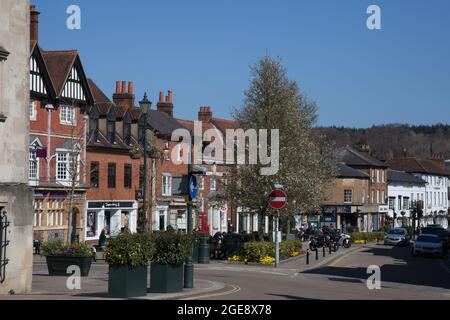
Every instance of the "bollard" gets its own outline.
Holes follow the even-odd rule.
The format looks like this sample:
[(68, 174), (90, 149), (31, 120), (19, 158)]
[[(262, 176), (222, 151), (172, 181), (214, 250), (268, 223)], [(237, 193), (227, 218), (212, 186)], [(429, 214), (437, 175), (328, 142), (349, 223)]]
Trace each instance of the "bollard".
[(331, 256), (332, 252), (332, 245), (330, 242), (329, 249), (329, 253)]
[(307, 249), (306, 262), (307, 265), (309, 265), (310, 252), (309, 249)]
[(324, 246), (323, 248), (323, 256), (325, 259), (326, 255), (326, 251)]
[(316, 249), (316, 261), (318, 261), (319, 260), (318, 249), (317, 247)]

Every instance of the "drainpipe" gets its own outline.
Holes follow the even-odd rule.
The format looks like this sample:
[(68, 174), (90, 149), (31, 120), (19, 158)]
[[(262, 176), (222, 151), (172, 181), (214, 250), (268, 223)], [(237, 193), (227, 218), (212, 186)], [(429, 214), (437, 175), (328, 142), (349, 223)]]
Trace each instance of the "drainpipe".
[(85, 112), (83, 117), (84, 119), (84, 133), (83, 140), (84, 138), (83, 155), (83, 184), (86, 185), (87, 181), (87, 174), (86, 170), (87, 166), (87, 137), (88, 127), (87, 129), (88, 124), (88, 120), (89, 118), (87, 114)]
[(47, 182), (50, 182), (50, 174), (51, 154), (51, 116), (53, 109), (54, 111), (54, 106), (50, 104), (47, 104), (45, 108), (46, 108), (47, 112), (47, 156), (46, 154), (47, 160), (47, 174), (46, 178)]

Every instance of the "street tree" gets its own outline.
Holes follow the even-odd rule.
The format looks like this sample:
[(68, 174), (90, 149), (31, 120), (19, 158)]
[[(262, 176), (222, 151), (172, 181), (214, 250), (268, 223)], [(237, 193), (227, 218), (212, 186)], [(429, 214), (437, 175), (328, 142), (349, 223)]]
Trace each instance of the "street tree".
[[(317, 105), (301, 93), (296, 82), (288, 79), (286, 72), (281, 63), (280, 59), (266, 56), (251, 68), (251, 78), (249, 87), (245, 92), (245, 98), (242, 106), (234, 111), (234, 118), (241, 128), (246, 130), (250, 128), (257, 129), (279, 129), (279, 170), (277, 174), (270, 176), (260, 175), (261, 164), (252, 165), (246, 164), (232, 167), (231, 174), (233, 181), (224, 187), (227, 200), (231, 202), (245, 212), (259, 214), (259, 226), (263, 224), (264, 216), (272, 216), (276, 213), (268, 207), (267, 200), (268, 194), (271, 190), (273, 183), (282, 184), (288, 197), (288, 206), (280, 212), (289, 221), (297, 212), (308, 213), (319, 212), (323, 197), (322, 189), (327, 182), (335, 176), (335, 163), (332, 145), (323, 136), (311, 130), (318, 119)], [(270, 151), (273, 146), (268, 146)]]

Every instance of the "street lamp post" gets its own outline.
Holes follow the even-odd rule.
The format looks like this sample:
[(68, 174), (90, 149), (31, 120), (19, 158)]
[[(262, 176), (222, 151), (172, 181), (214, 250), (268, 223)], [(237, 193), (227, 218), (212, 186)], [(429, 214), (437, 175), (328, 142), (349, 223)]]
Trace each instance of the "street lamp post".
[[(197, 195), (197, 189), (196, 180), (194, 175), (205, 175), (207, 170), (199, 166), (193, 166), (193, 156), (192, 149), (195, 144), (195, 137), (192, 135), (190, 145), (188, 149), (188, 170), (187, 195), (188, 199), (187, 204), (187, 233), (192, 236), (193, 230), (193, 201)], [(194, 276), (193, 253), (193, 244), (191, 244), (190, 252), (189, 256), (186, 260), (184, 268), (184, 288), (194, 288)], [(190, 185), (195, 183), (195, 185)]]
[(145, 92), (143, 100), (139, 102), (141, 109), (145, 118), (145, 123), (143, 128), (144, 162), (144, 183), (142, 187), (143, 189), (143, 215), (141, 233), (145, 234), (146, 227), (147, 221), (147, 166), (147, 159), (148, 155), (147, 146), (147, 130), (149, 129), (147, 119), (148, 115), (148, 111), (151, 107), (151, 103), (148, 99)]

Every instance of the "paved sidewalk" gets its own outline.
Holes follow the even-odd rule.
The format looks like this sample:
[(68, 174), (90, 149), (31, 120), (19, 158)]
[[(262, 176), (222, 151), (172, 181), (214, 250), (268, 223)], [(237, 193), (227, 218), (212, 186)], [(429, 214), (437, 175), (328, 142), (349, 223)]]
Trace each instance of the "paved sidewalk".
[[(81, 278), (81, 290), (72, 290), (68, 289), (66, 283), (69, 277), (49, 277), (45, 258), (35, 255), (33, 267), (33, 289), (31, 294), (25, 295), (12, 295), (5, 297), (1, 297), (0, 300), (95, 300), (99, 299), (116, 300), (121, 300), (108, 297), (108, 272), (109, 266), (105, 263), (100, 261), (92, 264), (89, 276)], [(228, 288), (226, 284), (207, 280), (203, 280), (196, 277), (194, 281), (195, 288), (191, 289), (185, 289), (181, 292), (168, 294), (152, 293), (148, 293), (146, 297), (132, 298), (136, 300), (171, 300), (186, 299), (205, 294), (211, 294), (225, 292), (232, 289)], [(148, 276), (148, 287), (150, 287), (150, 276)]]

